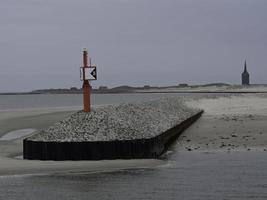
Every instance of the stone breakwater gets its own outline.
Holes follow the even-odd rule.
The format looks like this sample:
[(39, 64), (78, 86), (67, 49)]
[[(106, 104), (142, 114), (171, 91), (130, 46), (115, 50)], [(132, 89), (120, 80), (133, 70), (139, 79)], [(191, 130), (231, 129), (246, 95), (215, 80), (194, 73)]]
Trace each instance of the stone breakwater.
[(115, 105), (109, 105), (93, 109), (89, 114), (79, 110), (78, 112), (31, 137), (26, 139), (32, 141), (55, 142), (74, 142), (97, 141), (135, 140), (136, 139), (148, 139), (157, 136), (196, 114), (201, 111), (200, 110), (187, 107), (183, 98), (172, 97), (174, 98), (165, 98), (158, 100), (133, 104), (134, 103)]

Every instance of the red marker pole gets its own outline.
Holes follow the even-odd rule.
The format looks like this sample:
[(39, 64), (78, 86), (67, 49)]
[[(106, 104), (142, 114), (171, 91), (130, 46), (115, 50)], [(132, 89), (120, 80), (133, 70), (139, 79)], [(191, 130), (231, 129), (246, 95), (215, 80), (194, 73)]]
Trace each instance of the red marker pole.
[(84, 112), (90, 112), (90, 90), (91, 88), (88, 80), (85, 80), (85, 68), (89, 67), (88, 66), (88, 62), (87, 64), (88, 58), (87, 51), (85, 48), (83, 51), (83, 98), (84, 108)]

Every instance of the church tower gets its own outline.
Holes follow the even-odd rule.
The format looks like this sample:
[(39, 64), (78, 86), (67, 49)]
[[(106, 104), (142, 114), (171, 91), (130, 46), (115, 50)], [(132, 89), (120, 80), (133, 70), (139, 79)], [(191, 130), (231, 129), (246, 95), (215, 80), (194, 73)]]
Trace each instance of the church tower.
[(250, 83), (249, 78), (249, 74), (247, 70), (247, 66), (246, 61), (245, 59), (244, 68), (244, 72), (242, 74), (242, 85), (249, 85)]

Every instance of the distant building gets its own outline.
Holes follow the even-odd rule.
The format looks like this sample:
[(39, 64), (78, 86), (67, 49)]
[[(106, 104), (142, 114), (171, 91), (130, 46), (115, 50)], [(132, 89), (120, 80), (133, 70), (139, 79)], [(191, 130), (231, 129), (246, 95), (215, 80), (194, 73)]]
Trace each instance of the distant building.
[(244, 67), (244, 72), (242, 74), (242, 85), (249, 85), (250, 83), (248, 70), (247, 72), (247, 65), (245, 60)]
[(77, 91), (79, 89), (75, 87), (71, 87), (70, 90), (73, 91)]
[(144, 85), (144, 87), (142, 88), (146, 89), (150, 89), (150, 85)]
[(182, 83), (177, 86), (179, 87), (188, 87), (188, 84), (184, 83)]
[(97, 89), (102, 90), (108, 90), (108, 87), (106, 86), (101, 86)]

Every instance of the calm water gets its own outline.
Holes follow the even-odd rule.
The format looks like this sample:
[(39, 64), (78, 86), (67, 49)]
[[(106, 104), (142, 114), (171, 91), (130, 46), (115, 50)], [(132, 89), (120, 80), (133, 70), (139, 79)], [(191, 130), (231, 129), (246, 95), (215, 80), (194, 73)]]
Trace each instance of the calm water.
[[(78, 106), (82, 106), (83, 100), (82, 94), (58, 94), (54, 95), (50, 94), (44, 94), (40, 95), (0, 95), (0, 110), (13, 109), (41, 108), (52, 107), (57, 107)], [(184, 94), (95, 94), (91, 96), (91, 103), (94, 105), (111, 104), (122, 103), (133, 102), (158, 98), (165, 96), (180, 96)], [(186, 94), (189, 95), (191, 94)]]
[[(39, 176), (12, 176), (0, 177), (0, 200), (4, 199), (21, 200), (35, 200), (72, 199), (70, 200), (83, 199), (112, 199), (116, 200), (135, 199), (192, 199), (196, 200), (219, 199), (267, 199), (267, 152), (241, 152), (223, 153), (217, 152), (213, 153), (197, 152), (178, 152), (175, 144), (171, 149), (172, 152), (162, 158), (167, 160), (168, 164), (164, 166), (147, 169), (133, 169), (120, 171), (86, 174), (70, 174)], [(0, 110), (21, 108), (73, 106), (77, 106), (81, 105), (81, 95), (32, 95), (0, 96)], [(94, 104), (103, 104), (135, 101), (156, 98), (174, 94), (123, 94), (119, 95), (94, 95), (93, 100)]]
[(0, 178), (0, 199), (28, 200), (75, 199), (106, 199), (122, 200), (129, 199), (187, 199), (191, 200), (238, 199), (242, 200), (249, 199), (267, 199), (267, 168), (266, 154), (258, 152), (238, 153), (219, 153), (209, 154), (192, 152), (186, 153), (173, 152), (168, 160), (171, 164), (157, 168), (145, 169), (135, 169), (113, 172), (89, 174), (64, 175), (44, 176), (14, 177), (6, 177)]
[[(82, 106), (83, 102), (82, 94), (58, 94), (54, 95), (50, 94), (43, 94), (41, 95), (0, 95), (0, 110), (20, 109), (35, 108), (57, 107), (78, 106)], [(93, 94), (91, 97), (91, 103), (94, 105), (112, 104), (133, 102), (144, 101), (163, 97), (180, 96), (187, 96), (204, 95), (200, 94), (168, 93), (154, 93), (146, 94), (134, 93), (132, 94)], [(223, 94), (215, 94), (218, 95), (225, 95)], [(205, 94), (208, 95), (213, 95), (211, 94)]]

